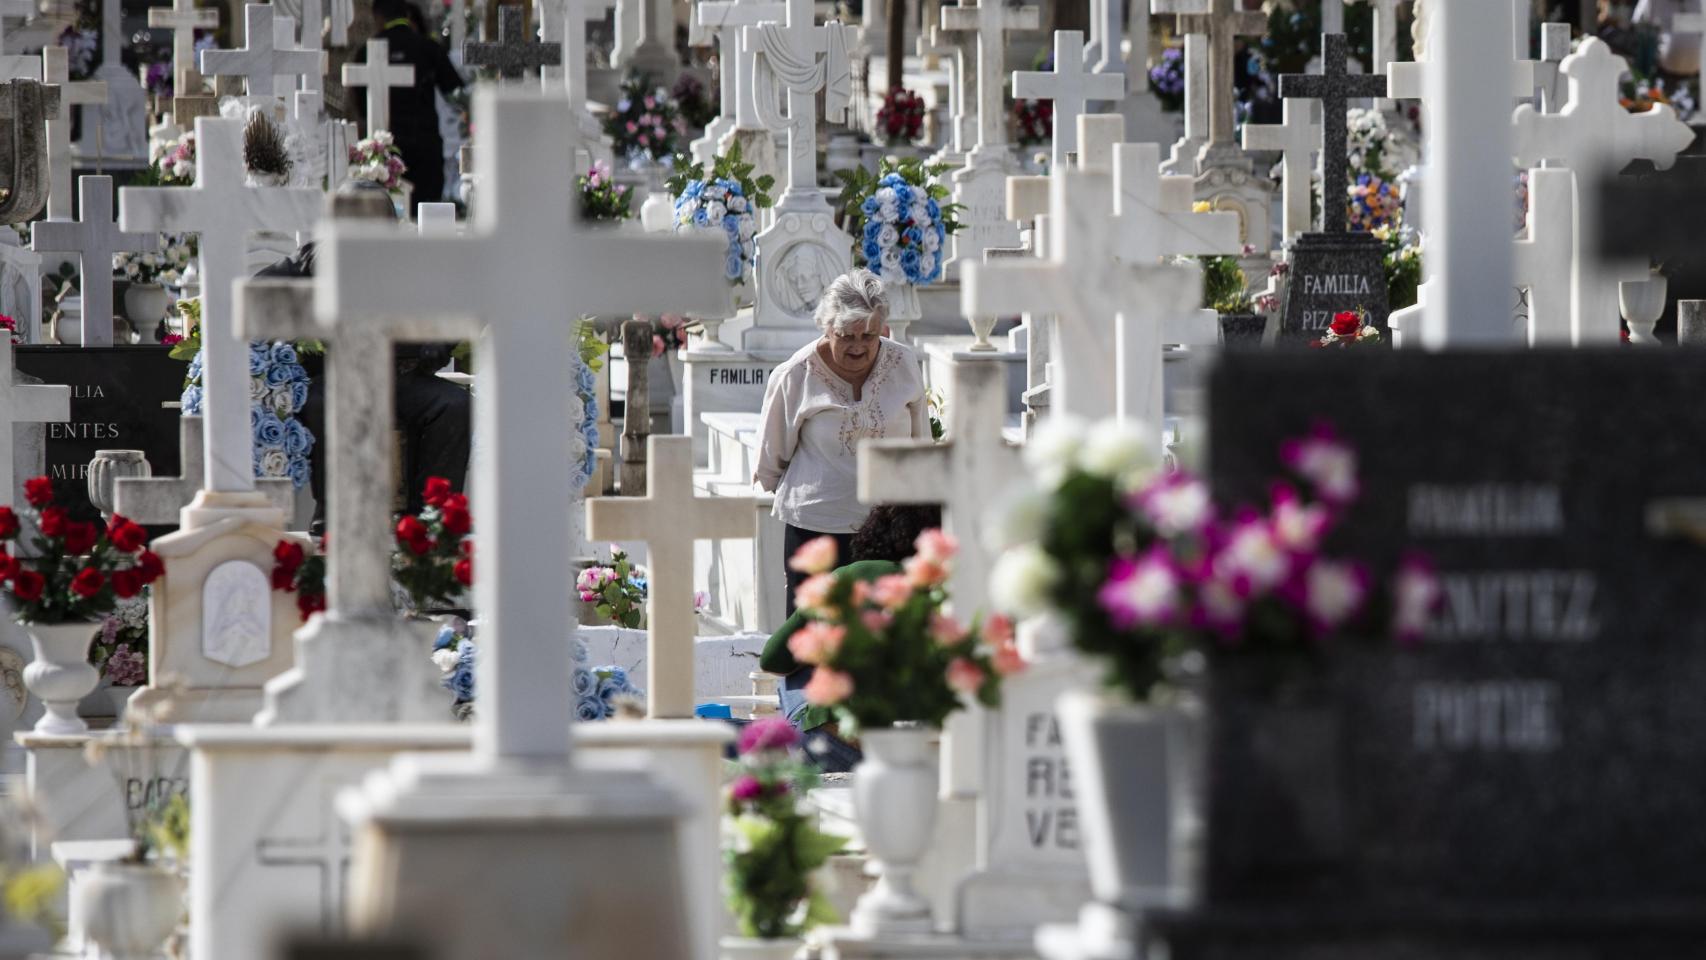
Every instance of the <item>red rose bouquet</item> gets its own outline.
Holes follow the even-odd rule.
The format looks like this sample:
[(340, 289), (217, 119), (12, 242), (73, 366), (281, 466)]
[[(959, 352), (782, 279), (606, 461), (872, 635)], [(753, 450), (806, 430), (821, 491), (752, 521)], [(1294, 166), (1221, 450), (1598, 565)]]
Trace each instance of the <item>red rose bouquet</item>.
[(909, 143), (917, 140), (922, 134), (925, 110), (922, 98), (914, 92), (902, 88), (889, 91), (885, 96), (876, 118), (879, 133), (887, 144), (893, 145)]
[(315, 613), (326, 609), (324, 540), (318, 552), (310, 553), (299, 540), (283, 539), (276, 544), (274, 552), (275, 563), (271, 576), (272, 589), (297, 593), (297, 608), (304, 623)]
[(424, 509), (419, 515), (406, 515), (398, 521), (395, 532), (398, 548), (394, 554), (393, 575), (408, 595), (412, 608), (422, 612), (455, 606), (463, 591), (473, 584), (473, 541), (469, 537), (472, 521), (466, 496), (452, 491), (449, 481), (439, 476), (427, 479), (423, 492)]
[[(134, 598), (165, 572), (160, 558), (146, 549), (146, 533), (141, 526), (117, 514), (104, 528), (94, 522), (73, 520), (65, 507), (55, 505), (51, 482), (46, 476), (26, 481), (25, 492), (29, 507), (21, 516), (10, 507), (0, 506), (0, 585), (9, 583), (16, 617), (20, 622), (49, 624), (94, 621), (113, 610), (118, 600)], [(22, 536), (26, 518), (38, 533), (29, 541), (36, 554), (25, 558), (14, 555), (8, 545)]]
[(1373, 345), (1381, 342), (1381, 334), (1378, 328), (1366, 322), (1366, 312), (1359, 310), (1336, 313), (1323, 337), (1312, 343), (1313, 347), (1322, 348), (1335, 347), (1342, 348), (1363, 345)]
[(1014, 110), (1015, 140), (1021, 146), (1029, 146), (1048, 142), (1053, 134), (1052, 101), (1046, 100), (1022, 100), (1015, 101)]

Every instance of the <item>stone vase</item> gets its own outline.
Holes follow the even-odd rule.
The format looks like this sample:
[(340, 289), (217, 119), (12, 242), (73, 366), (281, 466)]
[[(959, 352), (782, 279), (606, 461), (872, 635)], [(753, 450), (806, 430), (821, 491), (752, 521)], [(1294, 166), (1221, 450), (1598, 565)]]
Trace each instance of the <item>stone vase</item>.
[(34, 658), (24, 671), (24, 682), (29, 692), (42, 702), (46, 712), (33, 728), (36, 733), (47, 735), (73, 735), (85, 732), (88, 726), (77, 713), (78, 703), (97, 687), (100, 674), (87, 660), (90, 647), (99, 626), (91, 621), (75, 621), (66, 623), (33, 623), (24, 625), (31, 639)]
[(95, 456), (89, 465), (87, 480), (87, 490), (90, 501), (103, 515), (110, 517), (113, 511), (115, 499), (115, 480), (122, 477), (151, 477), (151, 467), (142, 450), (97, 450)]
[(132, 283), (127, 287), (124, 297), (125, 315), (138, 334), (138, 343), (158, 343), (158, 329), (165, 316), (170, 303), (170, 295), (163, 285), (156, 283)]
[(933, 926), (929, 902), (916, 890), (915, 875), (933, 836), (939, 776), (937, 761), (930, 744), (935, 731), (922, 725), (869, 730), (861, 737), (864, 758), (853, 774), (854, 814), (871, 860), (867, 869), (877, 877), (873, 886), (859, 898), (849, 921), (856, 936), (869, 938), (930, 932)]
[(148, 960), (159, 956), (162, 947), (177, 925), (183, 911), (183, 894), (179, 878), (159, 865), (151, 863), (104, 862), (91, 865), (79, 880), (75, 892), (86, 938), (99, 949), (98, 955), (116, 960)]
[(1619, 284), (1619, 296), (1621, 313), (1628, 326), (1631, 344), (1657, 345), (1658, 341), (1654, 332), (1656, 325), (1662, 317), (1668, 302), (1668, 279), (1661, 274), (1654, 274), (1646, 281), (1624, 281)]
[(804, 944), (800, 938), (786, 938), (766, 939), (725, 936), (719, 940), (719, 954), (722, 960), (794, 960)]

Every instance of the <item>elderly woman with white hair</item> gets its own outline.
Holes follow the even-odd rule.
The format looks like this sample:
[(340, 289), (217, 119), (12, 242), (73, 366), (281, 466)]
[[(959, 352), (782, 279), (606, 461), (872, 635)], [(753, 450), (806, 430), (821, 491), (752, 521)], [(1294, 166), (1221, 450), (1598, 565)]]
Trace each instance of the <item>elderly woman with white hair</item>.
[[(764, 490), (775, 494), (773, 514), (786, 525), (783, 556), (790, 558), (803, 543), (827, 535), (836, 539), (840, 558), (847, 559), (849, 540), (871, 509), (856, 498), (857, 448), (867, 438), (929, 438), (931, 434), (921, 366), (913, 350), (884, 336), (889, 307), (880, 278), (861, 268), (836, 279), (823, 294), (813, 314), (822, 335), (771, 372), (762, 408), (760, 447), (754, 480)], [(792, 615), (795, 591), (804, 575), (787, 570), (787, 610)]]

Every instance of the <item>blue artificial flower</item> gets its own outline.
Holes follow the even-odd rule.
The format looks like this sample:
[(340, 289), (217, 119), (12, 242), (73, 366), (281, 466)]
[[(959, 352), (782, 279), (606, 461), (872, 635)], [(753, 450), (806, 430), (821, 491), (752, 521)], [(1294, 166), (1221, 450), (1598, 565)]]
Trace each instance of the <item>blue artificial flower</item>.
[(311, 431), (300, 421), (293, 417), (284, 422), (284, 450), (293, 457), (299, 457), (307, 455), (314, 445), (315, 439)]
[(939, 221), (941, 213), (940, 206), (936, 200), (932, 198), (926, 198), (925, 205), (927, 215), (933, 223)]
[(180, 400), (182, 407), (182, 413), (186, 415), (198, 415), (202, 413), (203, 390), (201, 386), (192, 384), (184, 389), (181, 395)]
[(442, 625), (435, 639), (433, 650), (445, 649), (453, 646), (457, 641), (457, 636), (454, 630), (448, 625)]
[(577, 367), (576, 374), (577, 390), (584, 401), (590, 402), (596, 393), (596, 377), (591, 368), (583, 363), (579, 363)]
[(878, 182), (879, 187), (891, 187), (896, 188), (905, 184), (905, 180), (897, 173), (890, 173), (881, 178)]
[(696, 180), (689, 183), (683, 191), (682, 198), (690, 200), (699, 198), (703, 192), (705, 186), (703, 181)]
[(912, 246), (902, 249), (899, 256), (902, 270), (909, 279), (915, 283), (919, 281), (920, 277), (918, 271), (920, 256), (918, 250)]
[(192, 381), (198, 381), (201, 379), (203, 370), (203, 357), (202, 352), (198, 350), (190, 362), (187, 373), (187, 378)]
[(270, 348), (270, 359), (273, 364), (294, 364), (298, 363), (297, 353), (290, 343), (283, 341), (273, 342)]
[(917, 226), (911, 226), (902, 231), (902, 244), (912, 247), (917, 247), (921, 246), (924, 236), (923, 231)]
[(258, 422), (253, 426), (254, 438), (258, 446), (283, 449), (286, 426), (275, 414), (268, 410), (262, 413)]
[(274, 364), (267, 368), (265, 378), (268, 385), (273, 387), (306, 380), (306, 371), (298, 364)]
[(738, 215), (734, 214), (726, 214), (722, 220), (721, 226), (732, 242), (738, 245), (739, 241), (738, 239), (740, 219)]
[(882, 227), (881, 223), (872, 220), (866, 222), (863, 232), (863, 240), (867, 243), (876, 243), (880, 236)]
[[(475, 680), (474, 671), (471, 663), (465, 664), (459, 661), (458, 665), (443, 679), (443, 685), (452, 692), (457, 703), (469, 702), (474, 700), (474, 684)], [(466, 644), (463, 649), (467, 649)]]
[(288, 461), (286, 476), (291, 480), (293, 488), (300, 489), (307, 485), (310, 479), (311, 471), (309, 461), (303, 457), (294, 457)]
[(743, 271), (743, 260), (737, 244), (730, 246), (725, 265), (725, 278), (732, 282), (739, 279)]
[(266, 343), (257, 341), (250, 344), (249, 369), (251, 376), (264, 374), (270, 363), (270, 352)]
[(609, 709), (603, 701), (596, 696), (579, 698), (576, 708), (576, 720), (582, 722), (595, 722), (603, 719), (610, 714)]
[(875, 217), (880, 210), (880, 204), (874, 196), (866, 198), (861, 205), (861, 211), (864, 216), (868, 218)]
[(628, 674), (625, 669), (619, 666), (611, 665), (596, 667), (593, 672), (599, 676), (601, 690), (608, 684), (615, 688), (619, 692), (630, 690)]
[(574, 645), (572, 656), (573, 662), (578, 663), (584, 663), (588, 661), (589, 657), (588, 647), (585, 641), (577, 637), (572, 640)]
[(577, 667), (573, 672), (573, 682), (574, 692), (577, 698), (596, 696), (598, 685), (598, 678), (586, 669)]
[(259, 401), (251, 404), (251, 431), (258, 431), (263, 416), (270, 415), (270, 407), (263, 401)]
[(881, 249), (877, 242), (873, 240), (868, 240), (863, 244), (862, 253), (868, 264), (875, 264), (880, 261), (881, 255)]
[(709, 217), (708, 210), (702, 206), (694, 211), (693, 216), (693, 222), (695, 226), (704, 227), (709, 225)]
[(293, 412), (300, 412), (306, 404), (309, 393), (309, 384), (305, 381), (297, 381), (290, 384), (292, 406)]

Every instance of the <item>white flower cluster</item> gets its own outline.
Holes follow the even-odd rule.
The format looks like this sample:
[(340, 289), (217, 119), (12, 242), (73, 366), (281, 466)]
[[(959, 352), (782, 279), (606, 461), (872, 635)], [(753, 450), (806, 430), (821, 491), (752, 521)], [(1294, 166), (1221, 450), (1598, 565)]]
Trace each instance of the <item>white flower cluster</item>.
[(1401, 133), (1390, 129), (1381, 110), (1354, 108), (1347, 112), (1347, 157), (1351, 175), (1367, 172), (1389, 181), (1419, 161), (1419, 154), (1412, 142)]
[(114, 253), (112, 261), (113, 270), (119, 278), (134, 283), (159, 283), (167, 286), (178, 287), (182, 285), (185, 272), (195, 258), (197, 251), (194, 243), (188, 234), (162, 234), (156, 250), (148, 253)]

